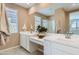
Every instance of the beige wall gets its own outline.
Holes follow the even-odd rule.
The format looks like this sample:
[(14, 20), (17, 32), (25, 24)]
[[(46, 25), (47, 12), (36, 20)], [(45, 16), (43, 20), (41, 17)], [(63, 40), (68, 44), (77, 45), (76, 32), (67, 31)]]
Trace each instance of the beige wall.
[(60, 8), (61, 9), (57, 9), (55, 12), (55, 16), (56, 24), (56, 31), (60, 29), (61, 29), (61, 33), (63, 33), (67, 31), (68, 31), (68, 15), (66, 11), (62, 8)]
[[(30, 24), (31, 20), (30, 22), (30, 16), (28, 14), (28, 10), (22, 7), (18, 6), (14, 4), (5, 4), (5, 7), (17, 10), (18, 14), (18, 23), (19, 27), (18, 25), (19, 29), (19, 32), (18, 33), (11, 34), (9, 38), (9, 40), (6, 44), (5, 46), (0, 46), (0, 49), (4, 49), (7, 48), (21, 44), (20, 43), (19, 33), (21, 30), (22, 32), (23, 21), (25, 18), (26, 22), (27, 30), (30, 30)], [(5, 15), (4, 14), (4, 16), (5, 16)], [(4, 17), (3, 16), (3, 18), (4, 18)], [(7, 19), (6, 18), (6, 20), (7, 20)], [(3, 22), (4, 24), (4, 21)]]

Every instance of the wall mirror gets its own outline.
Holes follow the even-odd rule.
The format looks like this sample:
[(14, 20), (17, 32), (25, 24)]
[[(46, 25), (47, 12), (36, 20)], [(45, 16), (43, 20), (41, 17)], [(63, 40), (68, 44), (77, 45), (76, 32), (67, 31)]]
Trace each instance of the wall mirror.
[(56, 29), (56, 23), (54, 19), (53, 18), (49, 19), (45, 18), (44, 20), (42, 17), (38, 16), (34, 16), (35, 22), (35, 31), (38, 25), (40, 25), (48, 29), (48, 33), (55, 33)]
[(69, 13), (69, 32), (72, 32), (74, 34), (79, 34), (79, 11), (77, 11)]

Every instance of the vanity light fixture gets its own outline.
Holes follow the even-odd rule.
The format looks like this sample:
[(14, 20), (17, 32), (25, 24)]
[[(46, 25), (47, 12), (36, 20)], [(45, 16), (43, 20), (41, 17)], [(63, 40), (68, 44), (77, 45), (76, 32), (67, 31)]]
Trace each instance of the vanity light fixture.
[(78, 4), (74, 3), (73, 2), (72, 6), (76, 6)]
[(30, 3), (25, 3), (28, 5), (30, 5)]

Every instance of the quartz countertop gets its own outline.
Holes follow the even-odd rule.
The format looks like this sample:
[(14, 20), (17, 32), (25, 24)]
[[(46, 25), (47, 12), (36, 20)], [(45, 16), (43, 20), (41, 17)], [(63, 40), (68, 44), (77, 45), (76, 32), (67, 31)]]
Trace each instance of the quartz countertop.
[(36, 35), (29, 37), (31, 38), (30, 41), (32, 41), (41, 45), (44, 45), (44, 42), (45, 38), (46, 38), (52, 35), (51, 33), (47, 33), (47, 35), (43, 38), (41, 39)]
[(51, 33), (47, 33), (47, 35), (42, 39), (38, 38), (36, 35), (36, 33), (24, 32), (19, 32), (21, 33), (25, 34), (23, 33), (30, 35), (31, 40), (30, 38), (30, 40), (36, 43), (43, 45), (45, 41), (45, 40), (53, 42), (55, 42), (66, 45), (74, 47), (79, 48), (79, 35), (72, 35), (71, 38), (68, 39), (67, 37), (66, 39), (64, 34), (59, 34)]
[(79, 48), (79, 35), (72, 35), (71, 38), (68, 39), (67, 37), (66, 39), (64, 34), (53, 34), (51, 35), (50, 36), (45, 38), (44, 40), (49, 40), (47, 41), (55, 42), (66, 45), (74, 47)]

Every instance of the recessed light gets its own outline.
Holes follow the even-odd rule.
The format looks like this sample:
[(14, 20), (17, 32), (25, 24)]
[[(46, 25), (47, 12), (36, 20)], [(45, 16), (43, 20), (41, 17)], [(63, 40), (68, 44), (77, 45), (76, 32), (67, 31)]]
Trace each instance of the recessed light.
[(28, 5), (30, 5), (30, 3), (25, 3)]

